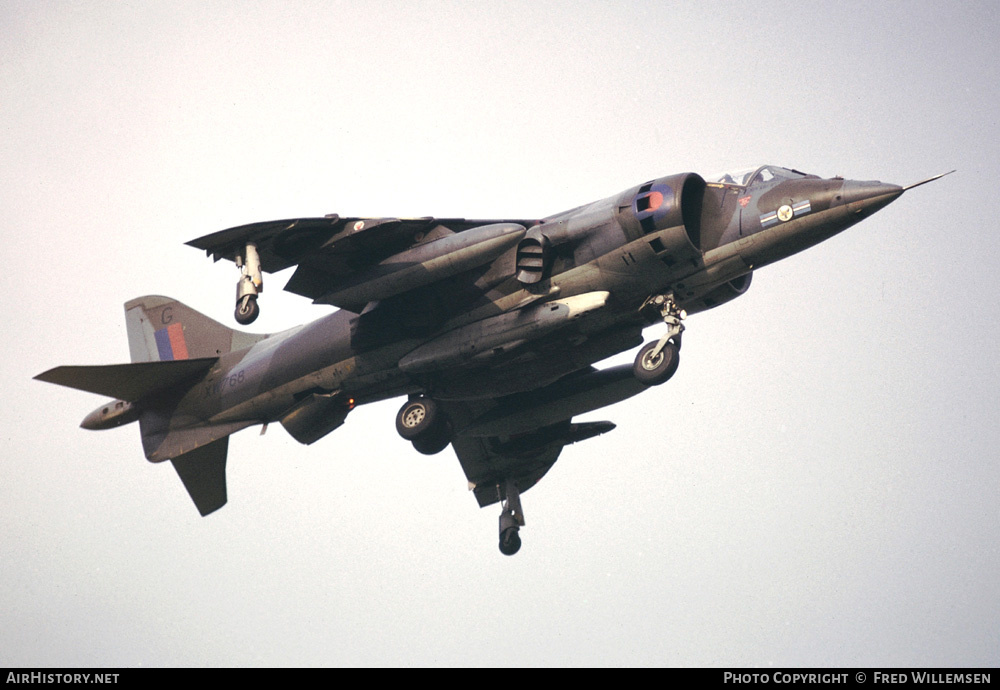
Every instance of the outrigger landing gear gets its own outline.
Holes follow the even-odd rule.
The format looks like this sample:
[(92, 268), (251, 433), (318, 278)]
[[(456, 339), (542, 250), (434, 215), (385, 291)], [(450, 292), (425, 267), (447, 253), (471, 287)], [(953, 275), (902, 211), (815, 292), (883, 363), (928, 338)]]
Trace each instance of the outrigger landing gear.
[(639, 351), (634, 362), (633, 371), (636, 378), (645, 385), (659, 385), (670, 379), (676, 371), (679, 364), (679, 352), (681, 345), (681, 336), (684, 330), (683, 320), (687, 314), (678, 307), (672, 295), (654, 295), (647, 299), (639, 310), (643, 313), (658, 311), (660, 317), (669, 327), (667, 332), (657, 341), (648, 343)]
[(257, 301), (257, 296), (263, 289), (260, 260), (256, 247), (253, 243), (247, 243), (243, 255), (237, 254), (235, 261), (236, 265), (241, 271), (241, 276), (238, 282), (236, 303), (235, 318), (237, 322), (245, 326), (256, 320), (260, 311)]
[(522, 545), (519, 535), (519, 528), (525, 525), (523, 513), (520, 502), (519, 489), (513, 480), (507, 479), (496, 486), (501, 500), (502, 513), (499, 518), (499, 550), (505, 555), (510, 556), (516, 554)]

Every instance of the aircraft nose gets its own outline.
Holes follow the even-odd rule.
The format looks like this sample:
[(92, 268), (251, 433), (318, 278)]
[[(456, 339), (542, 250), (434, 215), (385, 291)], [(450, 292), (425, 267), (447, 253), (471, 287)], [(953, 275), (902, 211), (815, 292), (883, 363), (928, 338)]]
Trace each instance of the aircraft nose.
[(900, 196), (904, 190), (901, 186), (877, 181), (845, 181), (842, 192), (842, 203), (846, 204), (853, 213), (861, 215), (869, 215), (883, 208)]

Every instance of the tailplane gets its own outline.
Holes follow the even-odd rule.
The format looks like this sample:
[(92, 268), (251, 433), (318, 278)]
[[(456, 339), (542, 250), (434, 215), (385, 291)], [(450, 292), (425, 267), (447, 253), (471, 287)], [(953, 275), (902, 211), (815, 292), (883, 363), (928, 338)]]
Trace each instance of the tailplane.
[(91, 429), (106, 429), (138, 419), (144, 452), (148, 460), (155, 462), (170, 460), (200, 513), (205, 516), (223, 506), (227, 500), (225, 469), (229, 435), (256, 422), (248, 420), (223, 424), (203, 424), (182, 414), (178, 408), (187, 391), (224, 355), (250, 347), (269, 336), (235, 331), (169, 297), (150, 295), (131, 300), (124, 305), (131, 363), (99, 366), (60, 366), (38, 375), (35, 379), (118, 398), (88, 415), (82, 426)]
[(111, 397), (128, 402), (135, 402), (171, 388), (190, 380), (206, 371), (218, 360), (217, 356), (179, 361), (146, 361), (127, 364), (83, 366), (60, 366), (33, 377), (39, 380)]

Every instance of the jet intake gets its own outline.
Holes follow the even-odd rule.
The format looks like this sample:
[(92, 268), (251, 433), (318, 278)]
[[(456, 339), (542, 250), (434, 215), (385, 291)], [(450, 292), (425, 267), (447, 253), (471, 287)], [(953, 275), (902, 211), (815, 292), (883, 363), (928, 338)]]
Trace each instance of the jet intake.
[(544, 336), (570, 324), (577, 319), (604, 306), (609, 296), (609, 292), (597, 291), (531, 305), (515, 311), (501, 314), (452, 330), (415, 349), (399, 361), (399, 368), (406, 373), (422, 373), (465, 364), (485, 363), (491, 358), (527, 341)]
[(701, 227), (702, 205), (706, 184), (702, 177), (694, 173), (682, 173), (657, 179), (626, 192), (619, 201), (619, 221), (629, 238), (634, 240), (640, 237), (656, 237), (664, 230), (682, 228), (686, 239), (698, 252), (702, 251), (701, 240)]

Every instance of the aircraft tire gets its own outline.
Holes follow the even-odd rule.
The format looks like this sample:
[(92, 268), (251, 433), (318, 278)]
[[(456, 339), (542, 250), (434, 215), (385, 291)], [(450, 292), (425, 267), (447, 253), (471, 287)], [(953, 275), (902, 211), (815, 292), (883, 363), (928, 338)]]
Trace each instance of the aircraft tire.
[(633, 372), (637, 380), (648, 386), (663, 384), (673, 376), (679, 366), (679, 354), (677, 345), (671, 341), (666, 344), (657, 357), (653, 357), (651, 353), (658, 343), (654, 341), (645, 345), (636, 356), (633, 367)]
[(426, 455), (434, 455), (444, 450), (451, 443), (452, 437), (450, 426), (448, 423), (442, 423), (437, 430), (426, 436), (419, 437), (412, 440), (412, 444), (415, 450), (420, 453)]
[(242, 325), (248, 325), (254, 322), (258, 317), (260, 312), (260, 308), (255, 298), (251, 297), (246, 303), (246, 306), (244, 307), (241, 300), (237, 305), (234, 316), (236, 321)]
[(396, 420), (396, 429), (400, 436), (406, 440), (413, 441), (424, 438), (431, 438), (440, 425), (444, 423), (443, 417), (440, 413), (439, 407), (435, 401), (429, 398), (421, 396), (407, 401), (398, 412)]
[(512, 527), (505, 530), (501, 533), (499, 544), (499, 549), (501, 553), (507, 556), (511, 556), (517, 553), (522, 545), (517, 527)]

